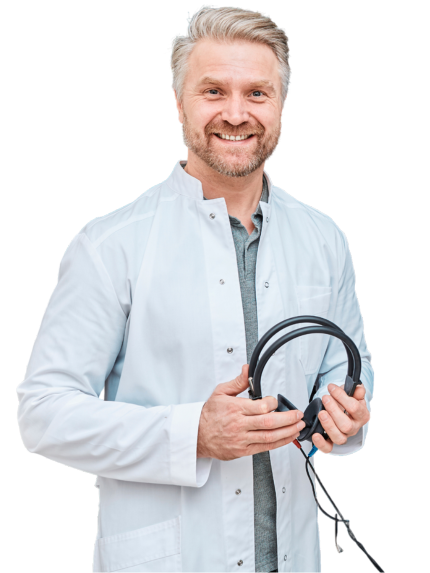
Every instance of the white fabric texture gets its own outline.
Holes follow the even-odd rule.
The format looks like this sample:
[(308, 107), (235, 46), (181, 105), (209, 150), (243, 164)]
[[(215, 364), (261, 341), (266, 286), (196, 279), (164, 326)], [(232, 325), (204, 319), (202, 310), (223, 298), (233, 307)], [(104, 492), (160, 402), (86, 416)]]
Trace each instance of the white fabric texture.
[[(237, 377), (246, 361), (246, 339), (236, 256), (225, 199), (203, 200), (201, 182), (187, 174), (178, 163), (167, 180), (142, 194), (133, 203), (87, 224), (70, 244), (61, 263), (58, 284), (50, 300), (37, 337), (24, 381), (18, 386), (20, 431), (27, 450), (96, 475), (100, 498), (99, 526), (94, 555), (94, 571), (254, 571), (254, 514), (252, 456), (227, 462), (195, 458), (200, 410), (217, 384)], [(283, 319), (303, 314), (321, 315), (338, 324), (358, 345), (363, 363), (361, 379), (371, 400), (373, 387), (373, 374), (355, 290), (354, 270), (345, 236), (328, 217), (272, 185), (269, 178), (269, 202), (259, 202), (265, 218), (257, 257), (256, 286), (259, 336)], [(301, 454), (292, 444), (270, 452), (277, 502), (278, 571), (320, 571), (320, 557), (317, 512)], [(293, 341), (276, 352), (267, 365), (262, 380), (263, 395), (283, 394), (304, 411), (317, 375), (322, 374), (318, 397), (326, 393), (329, 382), (343, 384), (347, 367), (345, 350), (339, 341), (324, 335), (312, 335)], [(333, 452), (339, 455), (352, 453), (362, 448), (368, 426)], [(105, 387), (105, 400), (98, 399)]]

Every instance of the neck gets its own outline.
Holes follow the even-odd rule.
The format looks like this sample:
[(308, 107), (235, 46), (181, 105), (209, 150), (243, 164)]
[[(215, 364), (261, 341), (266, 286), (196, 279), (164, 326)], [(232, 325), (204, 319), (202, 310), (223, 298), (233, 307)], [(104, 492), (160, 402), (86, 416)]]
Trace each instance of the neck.
[(256, 209), (261, 196), (262, 190), (264, 164), (251, 174), (245, 177), (229, 177), (221, 174), (211, 168), (189, 149), (187, 164), (185, 168), (186, 172), (201, 182), (204, 196), (209, 200), (223, 197), (226, 202), (228, 213), (237, 218), (244, 224), (246, 228), (253, 225), (251, 221), (251, 216)]

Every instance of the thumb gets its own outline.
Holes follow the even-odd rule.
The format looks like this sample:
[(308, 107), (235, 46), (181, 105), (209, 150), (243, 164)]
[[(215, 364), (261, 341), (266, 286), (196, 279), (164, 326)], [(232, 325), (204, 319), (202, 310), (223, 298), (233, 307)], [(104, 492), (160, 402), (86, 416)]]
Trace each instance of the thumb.
[(361, 384), (357, 386), (353, 395), (353, 399), (354, 398), (357, 400), (363, 400), (365, 396), (366, 392), (366, 390), (363, 384)]
[(241, 374), (231, 381), (219, 384), (216, 391), (218, 394), (222, 394), (232, 396), (236, 396), (248, 388), (249, 385), (248, 380), (249, 365), (247, 364), (242, 366), (242, 370)]

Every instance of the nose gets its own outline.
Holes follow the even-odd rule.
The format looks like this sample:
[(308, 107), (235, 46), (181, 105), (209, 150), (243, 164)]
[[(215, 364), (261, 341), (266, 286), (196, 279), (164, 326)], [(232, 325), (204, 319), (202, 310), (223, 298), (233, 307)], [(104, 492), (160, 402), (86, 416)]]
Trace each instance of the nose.
[(221, 114), (221, 118), (226, 121), (232, 125), (239, 125), (249, 120), (249, 114), (246, 109), (246, 103), (240, 95), (236, 94), (237, 95), (232, 95), (226, 99)]

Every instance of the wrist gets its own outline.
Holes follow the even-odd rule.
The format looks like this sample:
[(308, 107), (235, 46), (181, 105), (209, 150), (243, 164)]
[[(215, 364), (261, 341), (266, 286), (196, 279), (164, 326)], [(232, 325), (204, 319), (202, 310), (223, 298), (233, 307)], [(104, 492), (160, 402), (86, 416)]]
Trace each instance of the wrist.
[(205, 433), (206, 435), (205, 429), (207, 421), (206, 416), (205, 408), (207, 403), (205, 403), (202, 408), (200, 418), (198, 430), (197, 445), (197, 458), (201, 458), (210, 457), (208, 454), (207, 449), (205, 445)]

